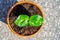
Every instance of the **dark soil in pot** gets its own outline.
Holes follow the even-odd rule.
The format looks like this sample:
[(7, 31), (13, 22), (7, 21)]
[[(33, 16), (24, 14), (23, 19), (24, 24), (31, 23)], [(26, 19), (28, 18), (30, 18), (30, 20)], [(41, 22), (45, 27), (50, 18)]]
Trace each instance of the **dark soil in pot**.
[(14, 24), (14, 20), (21, 14), (24, 14), (29, 16), (37, 14), (42, 16), (42, 15), (39, 9), (37, 9), (39, 8), (31, 4), (25, 3), (23, 4), (19, 4), (15, 6), (9, 16), (10, 24), (13, 30), (19, 34), (22, 35), (26, 36), (31, 35), (37, 32), (40, 28), (41, 27), (34, 27), (27, 25), (29, 26), (23, 27), (19, 27)]

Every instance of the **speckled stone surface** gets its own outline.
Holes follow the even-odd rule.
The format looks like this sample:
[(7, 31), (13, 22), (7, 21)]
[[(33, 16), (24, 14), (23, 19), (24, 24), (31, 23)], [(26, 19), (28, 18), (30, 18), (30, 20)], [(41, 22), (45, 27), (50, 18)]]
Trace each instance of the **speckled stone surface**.
[[(6, 15), (7, 15), (7, 12), (12, 5), (17, 2), (17, 0), (0, 0), (0, 40), (60, 40), (60, 0), (30, 0), (38, 4), (38, 5), (41, 6), (44, 11), (44, 15), (46, 16), (44, 18), (45, 19), (45, 24), (43, 28), (39, 34), (37, 34), (37, 35), (31, 38), (24, 39), (13, 34), (8, 27), (6, 23)], [(19, 0), (18, 1), (19, 1)]]

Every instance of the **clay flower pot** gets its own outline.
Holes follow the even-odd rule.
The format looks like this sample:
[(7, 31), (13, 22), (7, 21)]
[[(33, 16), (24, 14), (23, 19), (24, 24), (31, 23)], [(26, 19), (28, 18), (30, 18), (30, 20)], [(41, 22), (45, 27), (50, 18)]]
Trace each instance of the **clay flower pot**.
[[(24, 8), (22, 8), (21, 3), (24, 6), (24, 4), (28, 3), (27, 4), (31, 4), (34, 5), (34, 8), (36, 6), (39, 10), (38, 10), (40, 12), (39, 15), (41, 15), (44, 20), (44, 14), (42, 8), (40, 6), (36, 5), (36, 3), (27, 0), (24, 0), (13, 5), (8, 12), (8, 14), (7, 14), (7, 23), (8, 23), (8, 26), (12, 32), (18, 36), (22, 37), (22, 38), (28, 38), (28, 37), (31, 37), (39, 33), (41, 31), (43, 24), (39, 28), (36, 32), (30, 35), (25, 36), (25, 35), (21, 35), (21, 34), (17, 33), (18, 31), (17, 30), (19, 30), (19, 27), (17, 27), (15, 28), (15, 25), (13, 24), (13, 20), (15, 20), (17, 16), (19, 15), (19, 12), (24, 13), (24, 12), (27, 13), (29, 17), (30, 15), (33, 15), (33, 14), (28, 14), (29, 12), (28, 11), (26, 11)], [(29, 6), (29, 5), (25, 5), (26, 6), (26, 10), (28, 7), (27, 6)], [(30, 12), (32, 11), (29, 8)], [(18, 29), (15, 29), (18, 28)], [(20, 11), (19, 10), (20, 9)], [(21, 11), (21, 10), (23, 10)], [(13, 19), (11, 20), (11, 19)], [(26, 12), (25, 11), (26, 11)]]

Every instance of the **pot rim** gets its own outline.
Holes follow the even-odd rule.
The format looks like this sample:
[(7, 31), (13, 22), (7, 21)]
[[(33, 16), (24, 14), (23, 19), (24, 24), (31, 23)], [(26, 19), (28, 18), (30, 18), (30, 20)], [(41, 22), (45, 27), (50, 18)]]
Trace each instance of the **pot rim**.
[(43, 23), (37, 32), (33, 34), (28, 36), (24, 36), (19, 34), (12, 29), (9, 21), (9, 17), (10, 13), (16, 5), (26, 3), (32, 4), (39, 8), (40, 12), (41, 10), (42, 16), (44, 19), (44, 14), (41, 6), (36, 5), (36, 3), (32, 2), (19, 2), (15, 4), (10, 8), (9, 12), (8, 10), (7, 19), (7, 23), (9, 28), (14, 34), (23, 38), (28, 38), (32, 37), (40, 32), (43, 27), (44, 23)]

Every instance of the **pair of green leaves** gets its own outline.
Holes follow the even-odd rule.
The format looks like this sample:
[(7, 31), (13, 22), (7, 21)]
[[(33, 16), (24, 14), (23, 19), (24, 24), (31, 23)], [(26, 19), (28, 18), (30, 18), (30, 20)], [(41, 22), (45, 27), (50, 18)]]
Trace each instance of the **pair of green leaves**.
[(40, 26), (43, 22), (44, 21), (43, 18), (39, 15), (34, 15), (30, 17), (26, 15), (19, 15), (18, 17), (14, 22), (16, 25), (21, 27), (28, 26), (28, 24), (31, 26), (35, 26), (33, 27)]

